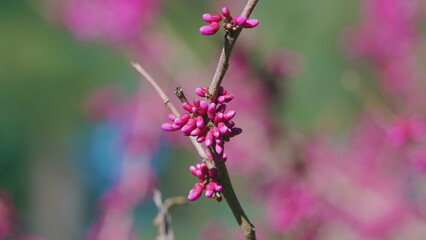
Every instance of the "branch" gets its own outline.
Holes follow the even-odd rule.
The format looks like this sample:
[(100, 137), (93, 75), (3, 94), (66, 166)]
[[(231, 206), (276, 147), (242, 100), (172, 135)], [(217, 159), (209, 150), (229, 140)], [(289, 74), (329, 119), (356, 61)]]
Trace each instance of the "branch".
[[(244, 236), (247, 240), (256, 240), (255, 229), (253, 225), (248, 218), (241, 206), (233, 188), (225, 163), (217, 158), (217, 154), (212, 146), (210, 150), (214, 159), (214, 164), (218, 168), (219, 176), (219, 180), (223, 187), (222, 192), (238, 223), (243, 232)], [(229, 66), (229, 60), (234, 46), (243, 28), (238, 28), (237, 30), (226, 34), (224, 38), (224, 44), (214, 76), (209, 88), (208, 96), (210, 96), (210, 100), (216, 98), (218, 90), (226, 73)], [(175, 116), (178, 117), (179, 113), (159, 86), (139, 64), (132, 62), (132, 66), (145, 77), (147, 81), (151, 83), (159, 94), (163, 101)], [(192, 137), (190, 137), (191, 141), (204, 161), (211, 166), (211, 162), (204, 151), (204, 148)], [(248, 1), (241, 15), (246, 15), (248, 18), (251, 14), (258, 1), (259, 0), (248, 0)], [(185, 102), (185, 98), (180, 96), (184, 96), (182, 89), (178, 88), (176, 92), (180, 100)]]
[[(243, 232), (244, 236), (247, 240), (256, 240), (255, 228), (246, 215), (240, 204), (233, 188), (231, 182), (225, 163), (217, 158), (217, 154), (216, 154), (213, 146), (209, 149), (214, 157), (216, 167), (217, 166), (219, 174), (219, 179), (223, 186), (222, 192), (228, 204), (232, 211), (234, 216)], [(234, 46), (243, 28), (238, 28), (237, 30), (225, 35), (224, 40), (224, 44), (214, 76), (209, 88), (209, 93), (210, 99), (215, 99), (219, 88), (226, 73), (229, 66), (229, 60)], [(248, 0), (248, 1), (241, 15), (246, 15), (248, 18), (251, 14), (258, 1), (259, 0)]]
[[(224, 43), (217, 67), (211, 83), (209, 88), (209, 92), (208, 92), (212, 99), (215, 99), (219, 87), (227, 71), (229, 64), (229, 60), (234, 46), (243, 28), (241, 27), (236, 30), (237, 31), (231, 32), (226, 34), (224, 38)], [(252, 12), (258, 1), (259, 0), (249, 0), (246, 5), (241, 15), (250, 16)]]

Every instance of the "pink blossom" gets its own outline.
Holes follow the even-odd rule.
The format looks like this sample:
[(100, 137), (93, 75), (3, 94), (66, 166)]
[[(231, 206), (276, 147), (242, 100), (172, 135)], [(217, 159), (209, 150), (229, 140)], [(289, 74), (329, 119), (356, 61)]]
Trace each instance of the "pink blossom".
[[(226, 89), (220, 87), (218, 91), (218, 96), (209, 105), (207, 102), (199, 100), (195, 100), (193, 105), (188, 102), (182, 103), (182, 108), (188, 112), (181, 115), (170, 122), (163, 123), (161, 126), (163, 130), (170, 131), (175, 131), (180, 129), (185, 136), (195, 136), (198, 142), (204, 142), (207, 147), (213, 147), (218, 155), (219, 158), (223, 158), (224, 152), (224, 143), (228, 141), (233, 137), (242, 133), (242, 129), (235, 127), (235, 123), (231, 120), (237, 115), (235, 110), (226, 111), (226, 106), (223, 102), (228, 102), (233, 99), (233, 95), (228, 93)], [(200, 96), (205, 96), (209, 88), (196, 88), (195, 93)], [(218, 99), (222, 99), (220, 103)]]
[(381, 83), (385, 90), (400, 95), (406, 95), (414, 86), (414, 80), (418, 77), (416, 71), (416, 47), (418, 35), (416, 32), (416, 23), (415, 23), (417, 3), (415, 0), (363, 0), (363, 13), (364, 17), (363, 21), (359, 26), (349, 29), (346, 36), (352, 50), (351, 55), (356, 57), (363, 56), (368, 57), (372, 62), (378, 71)]
[(152, 23), (155, 17), (158, 8), (159, 2), (154, 0), (68, 0), (65, 5), (64, 16), (64, 22), (73, 34), (78, 38), (87, 40), (102, 39), (113, 42), (122, 41), (135, 37), (139, 33), (140, 29)]
[(387, 132), (389, 141), (392, 145), (397, 147), (408, 143), (412, 141), (426, 140), (426, 122), (423, 121), (416, 116), (410, 116), (408, 117), (402, 117), (396, 120), (389, 128)]
[(190, 166), (189, 170), (194, 176), (198, 177), (199, 181), (195, 185), (190, 191), (188, 195), (188, 200), (193, 201), (197, 200), (202, 194), (204, 190), (206, 190), (205, 195), (208, 198), (214, 198), (218, 201), (221, 201), (222, 197), (220, 193), (222, 190), (222, 186), (217, 180), (217, 176), (218, 172), (216, 168), (212, 168), (208, 169), (207, 165), (205, 163), (201, 163), (194, 166)]
[(223, 25), (227, 31), (235, 31), (238, 27), (250, 28), (254, 28), (259, 24), (259, 20), (255, 19), (248, 19), (248, 17), (244, 15), (232, 17), (230, 12), (228, 8), (224, 7), (222, 10), (223, 19), (219, 14), (208, 14), (210, 13), (203, 14), (203, 20), (211, 24), (200, 27), (200, 33), (204, 35), (213, 35), (218, 31), (220, 26), (219, 22), (224, 21)]

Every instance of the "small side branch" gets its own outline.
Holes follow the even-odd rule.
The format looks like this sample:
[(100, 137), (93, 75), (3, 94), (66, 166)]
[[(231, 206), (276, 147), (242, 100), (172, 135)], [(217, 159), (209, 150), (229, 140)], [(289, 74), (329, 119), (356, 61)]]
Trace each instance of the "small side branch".
[(156, 240), (173, 240), (174, 238), (173, 230), (172, 225), (172, 220), (170, 212), (170, 208), (175, 205), (182, 205), (188, 203), (187, 199), (183, 197), (172, 197), (167, 199), (163, 202), (161, 194), (159, 190), (155, 189), (153, 199), (159, 211), (154, 221), (154, 225), (158, 227), (158, 232)]
[[(176, 108), (161, 88), (157, 83), (148, 73), (141, 65), (135, 62), (131, 62), (132, 67), (142, 75), (154, 88), (157, 92), (161, 98), (163, 102), (172, 113), (175, 117), (179, 117), (180, 115), (177, 109)], [(200, 143), (198, 143), (194, 137), (190, 137), (191, 142), (194, 146), (196, 148), (197, 152), (199, 155), (203, 160), (204, 161), (208, 162), (209, 159), (204, 150), (204, 149)]]

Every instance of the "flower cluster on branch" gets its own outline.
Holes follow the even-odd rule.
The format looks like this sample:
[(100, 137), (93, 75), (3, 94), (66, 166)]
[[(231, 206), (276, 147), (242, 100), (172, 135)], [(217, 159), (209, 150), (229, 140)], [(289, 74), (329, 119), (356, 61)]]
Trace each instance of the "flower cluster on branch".
[(212, 35), (216, 33), (219, 29), (222, 24), (218, 24), (223, 20), (222, 26), (224, 27), (226, 31), (236, 31), (240, 27), (248, 28), (252, 28), (256, 27), (259, 23), (259, 19), (248, 19), (248, 17), (244, 15), (232, 17), (229, 9), (225, 7), (222, 10), (223, 17), (218, 14), (208, 14), (210, 13), (203, 14), (203, 20), (210, 24), (200, 27), (200, 33), (204, 35)]

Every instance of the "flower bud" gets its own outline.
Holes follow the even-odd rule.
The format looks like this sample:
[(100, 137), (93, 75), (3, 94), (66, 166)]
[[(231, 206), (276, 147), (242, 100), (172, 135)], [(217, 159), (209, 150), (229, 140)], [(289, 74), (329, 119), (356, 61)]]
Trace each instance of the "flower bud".
[(242, 133), (242, 129), (240, 128), (232, 128), (231, 131), (231, 133), (229, 137), (233, 137), (238, 135)]
[(214, 122), (217, 123), (218, 123), (224, 120), (224, 114), (221, 112), (217, 112), (215, 117), (214, 118)]
[(167, 118), (173, 122), (174, 121), (176, 117), (175, 118), (174, 114), (170, 114), (167, 116), (169, 117)]
[(224, 149), (223, 145), (219, 144), (216, 144), (215, 146), (215, 150), (218, 154), (222, 154), (223, 152), (223, 147)]
[(199, 143), (201, 143), (205, 141), (205, 136), (200, 136), (195, 140)]
[(214, 22), (218, 22), (222, 20), (222, 17), (220, 15), (216, 14), (212, 14), (206, 13), (205, 15), (204, 13), (202, 17), (204, 21), (210, 23)]
[(194, 103), (194, 107), (196, 107), (198, 109), (200, 105), (200, 100), (199, 99), (196, 99), (192, 102)]
[(213, 178), (217, 176), (218, 172), (217, 168), (212, 168), (208, 170), (208, 175)]
[(222, 15), (225, 17), (230, 18), (231, 16), (230, 10), (226, 7), (223, 7), (222, 10)]
[(216, 104), (214, 103), (210, 103), (208, 107), (207, 114), (208, 118), (213, 120), (215, 116), (216, 112)]
[(243, 26), (246, 21), (247, 21), (248, 17), (244, 15), (240, 15), (242, 16), (235, 16), (237, 17), (236, 20), (236, 24), (240, 26)]
[(163, 123), (161, 126), (162, 129), (166, 131), (174, 131), (180, 129), (180, 126), (178, 126), (170, 122), (165, 122), (167, 123)]
[(182, 102), (182, 108), (187, 111), (190, 112), (191, 112), (193, 106), (189, 103), (188, 102), (184, 102), (183, 104)]
[(208, 147), (212, 146), (214, 138), (213, 139), (213, 134), (211, 130), (209, 132), (208, 130), (205, 140), (205, 145)]
[(219, 112), (224, 113), (224, 111), (225, 111), (227, 106), (225, 105), (227, 104), (222, 104), (217, 108), (216, 112)]
[(215, 192), (214, 192), (216, 185), (214, 182), (211, 182), (207, 184), (205, 188), (206, 190), (205, 196), (208, 198), (212, 198)]
[(212, 132), (214, 137), (217, 138), (221, 137), (220, 136), (220, 132), (217, 126), (213, 126), (211, 129), (211, 133)]
[(184, 113), (183, 115), (175, 119), (174, 122), (175, 125), (182, 126), (186, 124), (190, 118), (190, 115), (188, 113)]
[(205, 115), (207, 112), (209, 105), (207, 102), (203, 101), (201, 101), (200, 104), (200, 108), (199, 112), (201, 115)]
[(206, 97), (205, 96), (207, 92), (208, 91), (203, 88), (196, 88), (195, 92), (198, 96), (202, 97)]
[(224, 114), (224, 117), (226, 120), (227, 121), (231, 120), (236, 114), (236, 111), (232, 111), (234, 110), (230, 111), (229, 111)]
[(202, 26), (199, 30), (201, 34), (206, 35), (212, 35), (216, 33), (219, 29), (220, 25), (216, 22), (213, 22), (208, 25)]
[(201, 195), (203, 190), (204, 190), (204, 185), (201, 183), (196, 183), (194, 187), (190, 190), (188, 197), (188, 200), (193, 201), (197, 200)]
[(231, 129), (226, 126), (225, 123), (221, 122), (218, 124), (218, 128), (220, 132), (220, 133), (226, 135), (231, 133)]
[(257, 19), (248, 19), (242, 26), (246, 28), (253, 28), (257, 26), (259, 24), (259, 20)]
[(182, 127), (181, 131), (184, 133), (190, 133), (195, 127), (195, 119), (191, 118), (190, 118), (186, 124)]

